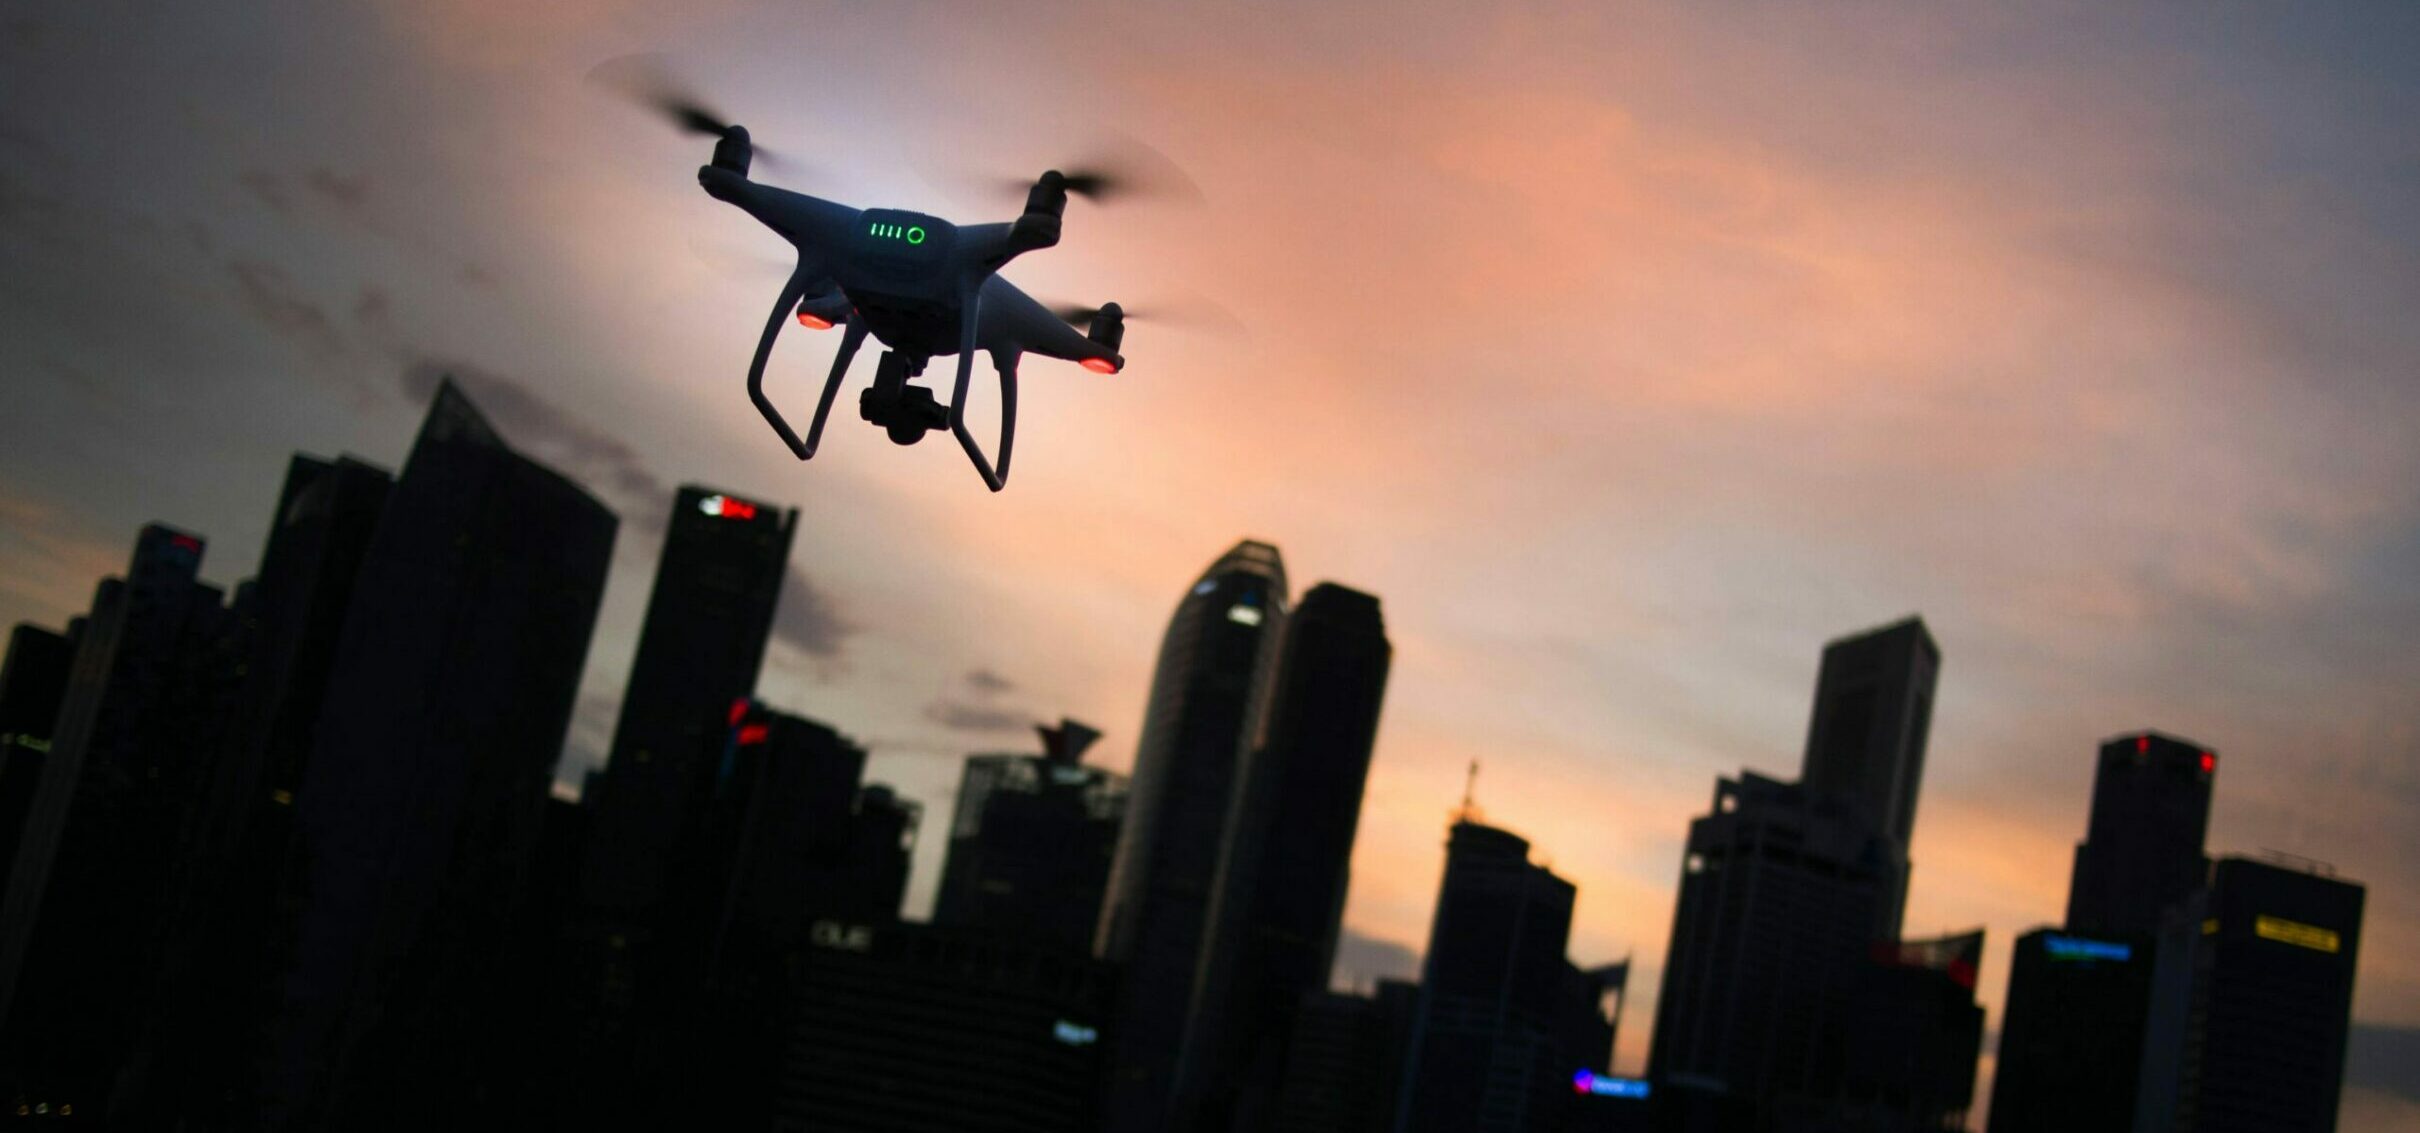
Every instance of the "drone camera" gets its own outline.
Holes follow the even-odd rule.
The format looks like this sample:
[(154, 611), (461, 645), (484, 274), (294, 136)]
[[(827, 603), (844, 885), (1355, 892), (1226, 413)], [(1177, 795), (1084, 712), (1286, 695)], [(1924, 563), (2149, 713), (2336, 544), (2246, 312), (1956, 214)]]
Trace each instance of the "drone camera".
[(912, 371), (922, 369), (897, 352), (886, 352), (878, 367), (875, 381), (860, 397), (861, 418), (884, 429), (894, 443), (903, 446), (915, 444), (928, 432), (948, 428), (948, 407), (940, 405), (930, 389), (907, 383)]

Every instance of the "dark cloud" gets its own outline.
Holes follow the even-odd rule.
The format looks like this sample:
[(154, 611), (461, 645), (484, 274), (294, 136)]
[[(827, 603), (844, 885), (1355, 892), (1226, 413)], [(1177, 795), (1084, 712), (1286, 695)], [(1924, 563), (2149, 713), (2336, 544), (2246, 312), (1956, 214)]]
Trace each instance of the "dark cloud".
[(252, 196), (273, 211), (283, 215), (291, 215), (294, 208), (293, 200), (279, 175), (264, 170), (248, 169), (239, 174), (237, 181)]
[(1331, 979), (1333, 983), (1347, 987), (1364, 987), (1380, 979), (1417, 980), (1420, 970), (1420, 958), (1414, 947), (1362, 934), (1347, 926), (1340, 935)]
[(671, 490), (627, 443), (558, 408), (523, 381), (473, 364), (421, 359), (408, 364), (401, 377), (401, 391), (416, 404), (428, 401), (443, 378), (450, 377), (512, 445), (589, 487), (603, 497), (636, 528), (659, 532)]
[(857, 628), (840, 614), (837, 606), (827, 593), (793, 564), (784, 580), (773, 628), (773, 638), (813, 658), (828, 660), (838, 657), (846, 640)]
[(995, 706), (944, 696), (927, 705), (923, 713), (927, 720), (955, 730), (980, 733), (1022, 731), (1033, 726), (1034, 720), (1031, 714), (1015, 708)]
[(2345, 1081), (2348, 1086), (2365, 1087), (2420, 1103), (2420, 1026), (2397, 1026), (2355, 1023), (2349, 1036), (2346, 1058)]
[(324, 167), (312, 169), (304, 183), (316, 194), (328, 202), (348, 211), (359, 210), (366, 205), (370, 195), (371, 183), (368, 175), (358, 174), (347, 177)]
[(384, 330), (389, 324), (392, 307), (391, 297), (384, 289), (376, 286), (365, 286), (361, 291), (352, 311), (354, 320), (365, 327)]
[(260, 261), (239, 259), (226, 264), (243, 308), (270, 330), (324, 356), (346, 353), (345, 341), (325, 308), (300, 294), (293, 280), (281, 267)]
[(1032, 713), (1002, 701), (1003, 696), (1015, 690), (1014, 682), (989, 668), (979, 667), (966, 673), (960, 678), (965, 690), (947, 692), (926, 706), (924, 716), (927, 720), (955, 730), (978, 733), (1020, 731), (1032, 726), (1036, 720)]
[(1013, 691), (1016, 686), (1007, 678), (987, 668), (978, 668), (967, 673), (964, 679), (969, 687), (984, 695), (996, 695)]

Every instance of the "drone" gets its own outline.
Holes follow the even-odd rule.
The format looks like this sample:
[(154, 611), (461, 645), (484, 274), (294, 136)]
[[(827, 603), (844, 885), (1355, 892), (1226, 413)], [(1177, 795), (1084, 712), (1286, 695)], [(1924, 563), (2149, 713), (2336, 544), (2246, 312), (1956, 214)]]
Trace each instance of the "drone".
[[(716, 137), (712, 160), (697, 172), (705, 193), (743, 210), (794, 246), (798, 258), (760, 337), (748, 374), (748, 396), (800, 461), (815, 456), (831, 409), (857, 354), (870, 336), (884, 347), (873, 383), (859, 398), (859, 415), (903, 446), (945, 428), (953, 434), (991, 491), (1001, 491), (1009, 474), (1015, 434), (1018, 364), (1026, 353), (1067, 360), (1104, 376), (1122, 372), (1125, 310), (1115, 303), (1053, 311), (997, 274), (1012, 258), (1057, 245), (1070, 194), (1095, 199), (1121, 189), (1119, 174), (1088, 170), (1044, 172), (1029, 185), (1023, 213), (1012, 222), (960, 226), (935, 215), (897, 209), (861, 209), (750, 180), (750, 165), (758, 155), (748, 132), (686, 96), (660, 87), (646, 99), (686, 131)], [(839, 347), (803, 441), (763, 391), (763, 375), (775, 341), (791, 319), (810, 329), (843, 328)], [(976, 352), (989, 353), (1000, 387), (1000, 430), (994, 456), (988, 456), (965, 422)], [(957, 356), (951, 400), (943, 405), (932, 389), (915, 383), (934, 357)]]

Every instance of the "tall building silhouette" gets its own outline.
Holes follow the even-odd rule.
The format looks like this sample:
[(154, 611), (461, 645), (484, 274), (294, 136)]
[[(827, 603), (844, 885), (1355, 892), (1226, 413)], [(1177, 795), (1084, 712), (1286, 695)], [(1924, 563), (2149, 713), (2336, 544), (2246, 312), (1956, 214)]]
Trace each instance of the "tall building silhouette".
[(75, 647), (68, 636), (22, 623), (12, 629), (5, 659), (0, 661), (0, 899), (4, 899), (9, 876), (51, 745), (54, 727), (66, 690)]
[(2208, 890), (2174, 909), (2163, 924), (2152, 995), (2135, 1129), (2166, 1133), (2326, 1133), (2336, 1126), (2365, 900), (2363, 886), (2338, 879), (2325, 864), (2280, 855), (2271, 860), (2227, 856), (2216, 863)]
[(1083, 752), (1099, 734), (1081, 724), (1066, 720), (1056, 727), (1040, 727), (1046, 749), (1043, 755), (979, 755), (968, 758), (963, 771), (932, 919), (937, 926), (977, 928), (1075, 952), (1090, 951), (1128, 798), (1127, 777), (1080, 763)]
[[(1801, 779), (1808, 791), (1838, 796), (1893, 841), (1904, 860), (1912, 836), (1941, 654), (1920, 617), (1911, 618), (1829, 642), (1822, 654)], [(1889, 896), (1878, 908), (1877, 940), (1898, 937), (1907, 881), (1903, 860)]]
[(1837, 1096), (1843, 1079), (1846, 1029), (1852, 1024), (1852, 989), (1872, 950), (1879, 907), (1895, 898), (1896, 847), (1850, 800), (1750, 773), (1718, 782), (1711, 811), (1691, 822), (1661, 989), (1649, 1077), (1733, 1104), (1758, 1106), (1786, 1097), (1825, 1099)]
[(2133, 1129), (2162, 916), (2191, 899), (2207, 882), (2210, 863), (2203, 850), (2218, 758), (2197, 743), (2148, 731), (2106, 739), (2098, 752), (2087, 838), (2076, 849), (2065, 928), (2037, 930), (2019, 938), (2006, 999), (1990, 1117), (1995, 1133), (2121, 1133)]
[(205, 544), (199, 537), (154, 523), (141, 530), (127, 575), (100, 583), (58, 714), (50, 750), (25, 825), (0, 918), (0, 1059), (24, 1094), (100, 1115), (140, 1031), (151, 999), (181, 849), (179, 838), (211, 769), (236, 667), (236, 621), (222, 604), (222, 591), (196, 579)]
[(2149, 937), (2088, 936), (2044, 927), (2024, 934), (2016, 942), (1995, 1070), (1988, 1127), (1996, 1133), (2128, 1133), (2133, 1129), (2155, 952)]
[(265, 1037), (274, 980), (290, 956), (296, 908), (308, 895), (302, 883), (296, 813), (331, 668), (354, 586), (394, 479), (388, 472), (348, 457), (330, 461), (299, 454), (290, 459), (246, 610), (249, 643), (221, 757), (186, 845), (177, 909), (167, 944), (159, 1017), (149, 1030), (142, 1090), (132, 1099), (136, 1122), (168, 1126), (179, 1116), (207, 1125), (239, 1124), (254, 1094), (253, 1065)]
[(375, 528), (335, 652), (299, 803), (310, 893), (265, 1080), (263, 1127), (423, 1127), (459, 1118), (459, 1097), (430, 1083), (476, 1083), (512, 1061), (516, 1032), (488, 1015), (502, 944), (521, 911), (557, 757), (568, 725), (615, 537), (615, 516), (574, 483), (514, 452), (449, 380), (442, 384)]
[(2204, 847), (2217, 765), (2216, 754), (2196, 743), (2150, 731), (2106, 740), (2100, 748), (2086, 839), (2077, 846), (2065, 926), (2072, 932), (2126, 936), (2156, 933), (2164, 911), (2204, 886), (2210, 866)]
[(1516, 835), (1463, 817), (1450, 830), (1446, 865), (1426, 952), (1395, 1128), (1401, 1133), (1517, 1133), (1558, 1129), (1571, 1102), (1574, 1070), (1603, 1062), (1610, 1052), (1569, 1050), (1574, 1010), (1595, 1003), (1596, 995), (1565, 958), (1576, 887), (1528, 859), (1529, 843)]
[(727, 707), (755, 689), (796, 527), (797, 513), (692, 484), (676, 492), (659, 563), (606, 767), (583, 795), (596, 824), (588, 887), (600, 906), (628, 912), (650, 908), (662, 897), (669, 857), (712, 773)]
[(1419, 996), (1419, 986), (1408, 981), (1381, 980), (1370, 996), (1324, 992), (1308, 995), (1300, 1005), (1286, 1050), (1285, 1067), (1267, 1128), (1278, 1133), (1391, 1133)]
[(1311, 588), (1286, 621), (1260, 745), (1247, 759), (1208, 909), (1210, 933), (1201, 963), (1180, 1070), (1179, 1111), (1195, 1118), (1196, 1128), (1267, 1128), (1299, 1002), (1327, 988), (1348, 887), (1350, 859), (1392, 655), (1377, 597), (1325, 581)]
[(1119, 1038), (1105, 1090), (1103, 1122), (1109, 1133), (1158, 1133), (1180, 1119), (1169, 1110), (1204, 944), (1209, 937), (1208, 906), (1246, 751), (1252, 741), (1289, 598), (1284, 569), (1276, 547), (1249, 541), (1238, 544), (1203, 573), (1180, 602), (1163, 639), (1139, 741), (1128, 811), (1111, 874), (1095, 948), (1123, 970), (1115, 1028)]

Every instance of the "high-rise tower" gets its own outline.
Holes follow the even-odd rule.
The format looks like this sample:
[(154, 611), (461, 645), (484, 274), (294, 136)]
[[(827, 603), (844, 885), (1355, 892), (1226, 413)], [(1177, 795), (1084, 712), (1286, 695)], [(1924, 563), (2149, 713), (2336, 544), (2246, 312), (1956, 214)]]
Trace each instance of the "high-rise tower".
[(1285, 1047), (1299, 1002), (1325, 989), (1341, 925), (1349, 865), (1392, 655), (1377, 597), (1325, 581), (1309, 590), (1286, 622), (1260, 746), (1248, 758), (1210, 906), (1210, 936), (1203, 956), (1180, 1078), (1180, 1105), (1215, 1127), (1265, 1128), (1285, 1064)]
[[(1895, 843), (1903, 859), (1910, 844), (1942, 654), (1919, 616), (1829, 642), (1823, 651), (1801, 779), (1808, 791), (1840, 797)], [(1907, 882), (1903, 872), (1884, 904), (1877, 939), (1897, 938)]]
[(2164, 911), (2205, 885), (2211, 863), (2203, 852), (2217, 764), (2216, 754), (2193, 741), (2148, 732), (2109, 739), (2100, 746), (2087, 837), (2077, 848), (2066, 920), (2068, 930), (2086, 934), (2149, 935), (2157, 931)]
[(1561, 1109), (1571, 1094), (1573, 1073), (1591, 1060), (1591, 1053), (1565, 1049), (1572, 1013), (1571, 996), (1587, 992), (1564, 956), (1577, 888), (1529, 859), (1526, 839), (1464, 817), (1451, 828), (1445, 869), (1425, 957), (1395, 1127), (1404, 1133), (1515, 1133), (1560, 1128)]
[(310, 889), (266, 1086), (265, 1126), (424, 1126), (455, 1102), (426, 1088), (432, 1081), (477, 1081), (482, 1066), (499, 1065), (514, 1033), (481, 1015), (486, 998), (495, 995), (504, 930), (518, 915), (610, 559), (617, 520), (604, 506), (564, 477), (514, 452), (450, 381), (442, 385), (372, 535), (335, 653), (299, 804)]
[(708, 789), (729, 706), (755, 690), (796, 525), (797, 513), (693, 484), (677, 491), (606, 770), (593, 780), (594, 833), (587, 887), (599, 905), (626, 913), (651, 908), (661, 899), (671, 853)]
[(2195, 1133), (2330, 1133), (2336, 1126), (2366, 893), (2363, 886), (2342, 880), (2325, 864), (2279, 855), (2270, 860), (2227, 856), (2215, 864), (2209, 889), (2172, 910), (2162, 926), (2134, 1129)]
[(1080, 763), (1083, 750), (1098, 734), (1084, 725), (1065, 720), (1060, 726), (1040, 728), (1047, 748), (1045, 755), (975, 755), (964, 768), (932, 920), (937, 925), (971, 927), (1075, 952), (1089, 952), (1129, 795), (1127, 777)]
[(1240, 766), (1252, 740), (1289, 597), (1284, 568), (1276, 547), (1246, 540), (1210, 566), (1180, 601), (1162, 643), (1138, 748), (1125, 828), (1121, 834), (1095, 945), (1100, 955), (1124, 967), (1116, 1030), (1119, 1040), (1105, 1092), (1104, 1127), (1112, 1133), (1164, 1130), (1208, 925), (1208, 903), (1237, 792)]

